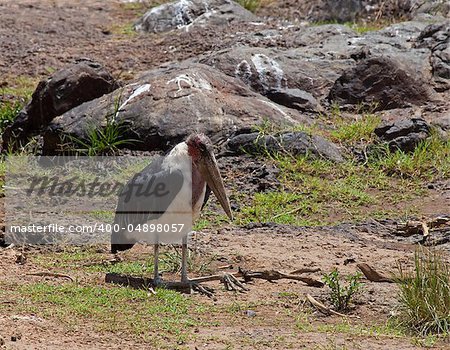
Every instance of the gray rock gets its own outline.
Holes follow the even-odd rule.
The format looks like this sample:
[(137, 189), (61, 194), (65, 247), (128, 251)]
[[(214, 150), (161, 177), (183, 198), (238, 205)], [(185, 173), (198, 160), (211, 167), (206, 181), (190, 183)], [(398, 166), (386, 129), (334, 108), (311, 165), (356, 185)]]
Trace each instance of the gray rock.
[(56, 72), (46, 80), (40, 81), (32, 96), (31, 100), (27, 105), (19, 114), (15, 121), (5, 131), (3, 135), (3, 148), (13, 147), (16, 142), (23, 143), (27, 141), (28, 137), (36, 133), (41, 129), (49, 124), (53, 118), (85, 102), (99, 97), (116, 89), (119, 85), (111, 75), (98, 63), (92, 61), (84, 60), (69, 67)]
[(374, 133), (384, 141), (389, 142), (390, 149), (399, 149), (408, 152), (413, 151), (418, 144), (420, 142), (426, 139), (430, 134), (430, 127), (424, 119), (418, 118), (413, 118), (409, 119), (404, 119), (393, 122), (386, 122), (376, 128)]
[(228, 0), (179, 0), (155, 7), (149, 10), (135, 25), (136, 31), (154, 32), (154, 33), (170, 31), (171, 30), (185, 28), (187, 31), (191, 25), (225, 25), (237, 21), (255, 21), (259, 19), (254, 15), (235, 2)]
[[(428, 24), (415, 21), (393, 24), (379, 31), (368, 32), (363, 35), (359, 35), (345, 25), (327, 25), (286, 29), (279, 29), (278, 34), (283, 37), (287, 48), (248, 47), (237, 44), (231, 48), (220, 50), (199, 59), (201, 63), (210, 65), (234, 77), (238, 77), (256, 91), (270, 98), (269, 91), (276, 90), (298, 89), (311, 94), (323, 107), (328, 104), (327, 98), (336, 81), (346, 72), (350, 71), (365, 60), (382, 57), (387, 60), (401, 63), (403, 71), (407, 71), (410, 77), (421, 82), (421, 91), (426, 90), (431, 93), (433, 82), (431, 59), (431, 50), (427, 47), (417, 47), (413, 45)], [(260, 46), (251, 39), (255, 34), (237, 36), (236, 43), (245, 42), (252, 46)], [(383, 74), (387, 76), (391, 69), (385, 65), (386, 70)]]
[(425, 14), (431, 15), (431, 16), (435, 17), (438, 15), (449, 18), (450, 16), (450, 2), (447, 0), (411, 0), (413, 7), (412, 5), (413, 10), (412, 15)]
[(422, 77), (417, 75), (399, 61), (388, 57), (374, 57), (358, 62), (357, 66), (346, 71), (336, 82), (330, 92), (329, 97), (330, 101), (338, 102), (341, 105), (351, 105), (362, 104), (375, 105), (377, 110), (380, 110), (405, 107), (412, 105), (421, 105), (426, 103), (431, 98), (432, 93)]
[(433, 76), (435, 77), (438, 91), (445, 91), (450, 89), (450, 20), (442, 23), (428, 25), (420, 34), (418, 38), (417, 37), (416, 47), (421, 48), (428, 48), (431, 52), (431, 58), (430, 58)]
[(238, 46), (230, 49), (222, 50), (202, 58), (199, 61), (214, 67), (229, 75), (240, 79), (254, 90), (264, 95), (271, 91), (276, 90), (296, 89), (304, 91), (310, 94), (319, 101), (327, 96), (329, 90), (344, 71), (355, 64), (354, 60), (349, 57), (339, 59), (329, 56), (315, 55), (302, 49), (292, 49), (286, 50)]
[(296, 109), (303, 111), (318, 112), (323, 111), (323, 109), (315, 98), (309, 93), (302, 90), (296, 89), (277, 89), (275, 90), (271, 90), (266, 93), (267, 97), (278, 104), (291, 108)]
[(86, 139), (88, 133), (94, 126), (101, 127), (105, 125), (108, 117), (125, 126), (123, 135), (124, 139), (136, 139), (140, 142), (132, 144), (130, 148), (142, 150), (166, 150), (193, 132), (203, 132), (216, 139), (227, 138), (238, 130), (252, 128), (266, 118), (276, 124), (296, 124), (297, 122), (308, 123), (308, 119), (300, 115), (297, 111), (279, 106), (262, 96), (253, 92), (239, 80), (228, 76), (208, 66), (188, 62), (150, 71), (132, 84), (95, 100), (83, 104), (54, 119), (44, 134), (44, 154), (54, 153), (64, 134), (69, 134), (80, 139)]
[(236, 155), (248, 153), (253, 154), (267, 154), (265, 153), (275, 154), (281, 152), (287, 152), (293, 155), (303, 155), (307, 154), (317, 157), (322, 157), (337, 162), (341, 162), (344, 160), (338, 146), (318, 135), (310, 135), (305, 132), (288, 132), (277, 136), (267, 135), (262, 135), (258, 133), (242, 134), (235, 136), (228, 141), (226, 147), (230, 154)]

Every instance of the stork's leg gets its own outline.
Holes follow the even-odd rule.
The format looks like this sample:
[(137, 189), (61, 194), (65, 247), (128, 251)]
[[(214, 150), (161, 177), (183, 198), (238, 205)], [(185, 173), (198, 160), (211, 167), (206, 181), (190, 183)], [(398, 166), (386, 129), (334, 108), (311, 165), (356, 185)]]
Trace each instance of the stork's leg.
[(161, 280), (159, 273), (159, 245), (157, 242), (154, 246), (154, 280), (155, 284), (159, 283)]
[(189, 282), (187, 275), (187, 262), (188, 248), (187, 243), (188, 237), (187, 235), (183, 237), (182, 242), (182, 257), (181, 276), (181, 281), (184, 282)]

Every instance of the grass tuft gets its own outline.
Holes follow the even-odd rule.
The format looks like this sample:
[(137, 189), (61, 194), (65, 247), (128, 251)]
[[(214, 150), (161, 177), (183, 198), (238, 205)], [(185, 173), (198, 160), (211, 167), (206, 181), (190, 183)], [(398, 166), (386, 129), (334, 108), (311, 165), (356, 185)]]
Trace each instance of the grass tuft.
[(430, 249), (423, 247), (419, 247), (415, 252), (413, 269), (409, 269), (399, 264), (397, 277), (399, 289), (400, 312), (397, 318), (400, 324), (405, 326), (422, 336), (429, 334), (436, 334), (449, 336), (450, 332), (450, 265), (443, 253), (435, 249)]
[(19, 101), (11, 102), (8, 101), (6, 102), (0, 106), (0, 134), (4, 132), (5, 128), (11, 124), (15, 119), (23, 107), (23, 103)]
[(377, 167), (389, 176), (396, 176), (402, 178), (418, 178), (426, 180), (430, 180), (450, 177), (450, 140), (442, 140), (437, 133), (433, 132), (429, 138), (419, 143), (413, 152), (404, 152), (400, 150), (390, 150), (387, 144), (377, 146), (369, 155), (369, 160), (373, 167)]

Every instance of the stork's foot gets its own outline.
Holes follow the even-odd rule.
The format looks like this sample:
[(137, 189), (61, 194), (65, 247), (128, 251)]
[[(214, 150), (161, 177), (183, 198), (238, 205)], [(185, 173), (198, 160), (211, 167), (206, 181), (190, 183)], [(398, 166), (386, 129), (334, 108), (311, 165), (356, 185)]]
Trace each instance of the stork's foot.
[(152, 281), (153, 286), (156, 287), (162, 286), (164, 283), (163, 278), (162, 280), (162, 275), (160, 274), (159, 273), (156, 277), (155, 275)]
[(203, 295), (205, 295), (209, 297), (213, 297), (214, 293), (214, 289), (200, 284), (202, 282), (199, 282), (194, 280), (190, 280), (186, 277), (181, 279), (181, 283), (187, 285), (192, 290), (190, 291), (195, 291)]
[(234, 276), (232, 274), (224, 273), (221, 280), (224, 284), (226, 289), (229, 291), (235, 291), (244, 292), (250, 290), (247, 288)]

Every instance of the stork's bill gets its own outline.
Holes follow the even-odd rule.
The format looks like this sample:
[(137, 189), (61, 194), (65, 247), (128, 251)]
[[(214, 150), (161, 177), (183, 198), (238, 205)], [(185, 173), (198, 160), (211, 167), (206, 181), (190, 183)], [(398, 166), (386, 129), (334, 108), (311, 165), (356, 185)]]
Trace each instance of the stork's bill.
[(228, 217), (232, 220), (233, 218), (228, 197), (227, 197), (223, 181), (218, 168), (217, 162), (214, 155), (211, 141), (204, 134), (193, 134), (186, 141), (188, 148), (188, 152), (192, 159), (192, 166), (197, 168), (201, 175), (215, 195)]

